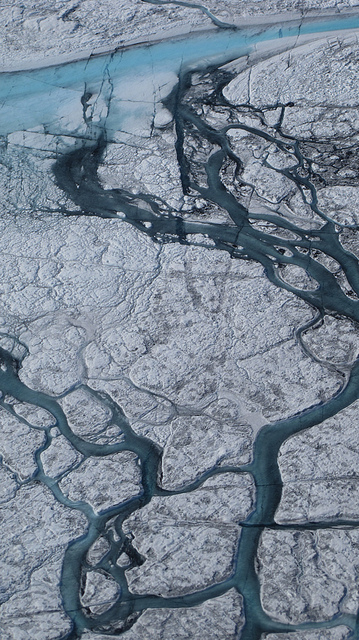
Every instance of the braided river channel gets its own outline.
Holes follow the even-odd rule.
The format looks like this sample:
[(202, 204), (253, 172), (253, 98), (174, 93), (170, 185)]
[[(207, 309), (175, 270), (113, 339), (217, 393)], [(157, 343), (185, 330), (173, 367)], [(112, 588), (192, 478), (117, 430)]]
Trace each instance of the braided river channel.
[[(325, 179), (318, 176), (311, 149), (341, 158), (340, 136), (313, 134), (308, 140), (287, 131), (283, 124), (287, 112), (295, 106), (294, 100), (281, 101), (277, 96), (264, 105), (234, 99), (229, 87), (238, 73), (233, 65), (272, 44), (283, 42), (282, 50), (340, 33), (343, 38), (359, 29), (359, 18), (354, 15), (235, 30), (220, 22), (214, 30), (136, 46), (46, 68), (3, 73), (0, 78), (0, 129), (6, 157), (7, 141), (28, 131), (43, 132), (47, 140), (56, 140), (56, 155), (52, 146), (49, 173), (58, 192), (64, 196), (56, 214), (63, 217), (112, 219), (121, 229), (130, 225), (139, 236), (159, 247), (177, 244), (213, 254), (228, 254), (231, 260), (261, 266), (270, 283), (306, 304), (312, 315), (296, 332), (296, 339), (307, 357), (312, 357), (304, 335), (331, 317), (359, 329), (359, 259), (342, 238), (357, 233), (356, 219), (341, 219), (319, 201), (317, 191)], [(246, 640), (259, 640), (269, 634), (289, 634), (324, 633), (313, 638), (331, 638), (330, 629), (345, 628), (348, 638), (359, 638), (357, 613), (340, 611), (324, 620), (314, 618), (299, 623), (276, 620), (263, 606), (258, 568), (258, 547), (265, 531), (314, 531), (338, 528), (351, 531), (359, 526), (357, 518), (338, 517), (289, 523), (275, 521), (284, 485), (278, 461), (280, 449), (288, 439), (330, 419), (359, 399), (359, 359), (336, 369), (340, 381), (332, 397), (299, 408), (291, 415), (259, 426), (250, 459), (242, 464), (216, 464), (177, 488), (164, 488), (161, 479), (163, 449), (150, 433), (142, 434), (132, 425), (123, 407), (107, 392), (83, 382), (78, 388), (111, 416), (111, 424), (121, 436), (102, 442), (83, 437), (73, 429), (59, 397), (29, 386), (20, 374), (29, 352), (9, 330), (15, 349), (1, 342), (0, 403), (3, 410), (14, 416), (14, 402), (40, 408), (52, 416), (52, 424), (33, 427), (45, 437), (34, 453), (36, 468), (28, 482), (43, 484), (60, 504), (83, 515), (87, 523), (83, 533), (68, 543), (63, 555), (60, 588), (63, 609), (72, 626), (60, 639), (75, 640), (86, 637), (127, 635), (146, 610), (195, 608), (232, 590), (242, 599), (243, 615), (233, 636)], [(147, 563), (123, 523), (155, 500), (196, 493), (210, 479), (230, 473), (250, 479), (256, 489), (253, 508), (244, 519), (235, 523), (239, 528), (230, 574), (203, 587), (172, 596), (132, 591), (128, 583), (128, 572)], [(105, 185), (100, 173), (109, 148), (128, 132), (144, 131), (148, 122), (155, 122), (156, 110), (168, 115), (162, 129), (173, 127), (173, 148), (183, 197), (189, 202), (200, 201), (205, 209), (220, 211), (223, 218), (212, 220), (190, 210), (180, 210), (154, 191), (134, 192), (118, 178), (118, 186)], [(72, 498), (63, 491), (64, 475), (49, 476), (42, 462), (54, 439), (54, 425), (85, 463), (128, 451), (137, 462), (141, 484), (139, 493), (97, 511), (86, 500)], [(276, 181), (285, 180), (305, 203), (308, 218), (286, 214), (279, 208), (241, 197), (251, 183), (243, 175), (241, 147), (232, 142), (246, 137), (285, 159), (272, 168)], [(95, 612), (81, 602), (87, 573), (94, 570), (116, 583), (117, 595), (107, 608)], [(106, 541), (106, 551), (90, 569), (87, 555), (99, 539)], [(122, 553), (129, 559), (127, 565), (117, 562)], [(300, 276), (295, 281), (287, 276), (292, 271)], [(153, 135), (153, 123), (150, 133), (142, 133), (143, 140)], [(354, 153), (358, 153), (358, 142), (353, 142)], [(276, 114), (269, 124), (266, 116)]]

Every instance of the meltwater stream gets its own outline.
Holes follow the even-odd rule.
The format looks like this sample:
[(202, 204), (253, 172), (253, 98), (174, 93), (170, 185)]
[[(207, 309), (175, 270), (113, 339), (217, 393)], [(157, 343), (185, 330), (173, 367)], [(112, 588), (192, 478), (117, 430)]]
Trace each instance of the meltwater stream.
[[(119, 224), (129, 224), (158, 243), (194, 244), (193, 235), (200, 234), (213, 242), (207, 251), (225, 251), (234, 259), (255, 261), (261, 264), (272, 283), (293, 293), (317, 310), (320, 318), (329, 314), (359, 322), (359, 261), (353, 254), (343, 248), (339, 238), (344, 225), (339, 225), (319, 209), (308, 163), (299, 141), (283, 134), (279, 120), (275, 135), (241, 123), (239, 111), (224, 98), (222, 90), (231, 77), (218, 70), (223, 63), (238, 57), (258, 42), (298, 33), (298, 26), (282, 26), (280, 34), (278, 27), (246, 33), (225, 30), (118, 52), (88, 60), (30, 72), (4, 75), (1, 82), (0, 99), (5, 105), (0, 111), (0, 134), (6, 135), (14, 131), (42, 126), (47, 133), (79, 138), (68, 151), (64, 151), (53, 166), (56, 183), (79, 209), (74, 215), (120, 218)], [(59, 486), (60, 478), (50, 479), (44, 472), (40, 456), (51, 444), (50, 427), (46, 431), (45, 443), (36, 451), (37, 471), (33, 478), (45, 484), (63, 505), (83, 512), (88, 520), (87, 533), (68, 545), (63, 562), (61, 589), (64, 609), (72, 621), (72, 629), (66, 636), (67, 640), (78, 640), (86, 629), (115, 636), (125, 632), (145, 609), (192, 607), (235, 588), (244, 598), (245, 625), (240, 632), (241, 640), (259, 640), (263, 632), (280, 632), (346, 625), (352, 630), (352, 638), (359, 638), (359, 627), (355, 615), (341, 614), (328, 621), (293, 625), (279, 623), (271, 619), (262, 608), (259, 582), (255, 566), (259, 540), (265, 528), (291, 528), (275, 522), (275, 514), (281, 500), (282, 484), (278, 463), (279, 449), (286, 439), (329, 418), (359, 398), (359, 361), (354, 363), (338, 393), (327, 402), (307, 408), (297, 415), (262, 427), (255, 441), (252, 463), (239, 467), (215, 467), (194, 482), (178, 491), (167, 491), (160, 486), (161, 449), (149, 439), (134, 433), (121, 407), (106, 394), (86, 388), (87, 392), (111, 412), (113, 424), (119, 427), (123, 438), (116, 444), (97, 444), (86, 441), (73, 432), (59, 403), (49, 395), (31, 390), (18, 377), (21, 361), (1, 348), (0, 388), (3, 394), (45, 409), (53, 415), (59, 430), (85, 458), (105, 456), (122, 451), (133, 451), (140, 461), (141, 491), (137, 496), (97, 513), (85, 502), (76, 502), (65, 497)], [(129, 515), (149, 503), (154, 496), (165, 496), (194, 491), (210, 476), (228, 472), (252, 474), (256, 488), (256, 506), (250, 516), (244, 521), (230, 577), (205, 589), (178, 597), (135, 595), (128, 588), (125, 569), (115, 563), (124, 550), (134, 568), (144, 561), (122, 529), (123, 522)], [(134, 68), (140, 77), (146, 77), (149, 67), (164, 71), (168, 94), (159, 97), (172, 114), (177, 134), (176, 150), (184, 193), (195, 193), (228, 213), (231, 222), (225, 225), (186, 219), (152, 194), (133, 194), (123, 189), (104, 189), (98, 177), (98, 170), (105, 155), (108, 143), (133, 115), (130, 92), (126, 93)], [(221, 174), (226, 161), (239, 168), (242, 161), (230, 147), (228, 129), (242, 130), (269, 141), (279, 149), (292, 152), (293, 166), (280, 170), (299, 190), (304, 187), (312, 193), (311, 208), (322, 219), (322, 225), (314, 230), (290, 221), (275, 213), (250, 212), (224, 185)], [(81, 605), (81, 582), (86, 571), (86, 554), (96, 539), (106, 532), (110, 548), (97, 566), (119, 584), (119, 595), (115, 604), (99, 615), (91, 614)], [(227, 126), (211, 127), (194, 107), (191, 97), (193, 71), (210, 74), (213, 87), (212, 102), (236, 117), (235, 123)], [(198, 140), (216, 147), (202, 166), (208, 185), (199, 182), (185, 147), (186, 136), (194, 131)], [(310, 290), (302, 290), (281, 278), (281, 268), (292, 264), (304, 270), (317, 285)], [(312, 22), (301, 26), (301, 33), (317, 33), (329, 30), (359, 27), (359, 18)], [(105, 85), (102, 95), (106, 106), (95, 124), (86, 114), (86, 90)], [(344, 292), (335, 275), (316, 259), (317, 254), (337, 260), (351, 288), (350, 294)], [(61, 99), (68, 100), (70, 105), (75, 100), (83, 113), (83, 120), (58, 118)], [(359, 526), (355, 521), (336, 520), (291, 526), (295, 528), (323, 528), (340, 525)], [(140, 103), (137, 115), (140, 120), (146, 113), (146, 104)], [(270, 223), (270, 230), (262, 231), (258, 222)], [(116, 535), (109, 534), (106, 527), (111, 520)], [(125, 98), (119, 98), (121, 81), (124, 87)], [(0, 405), (12, 411), (3, 398)]]

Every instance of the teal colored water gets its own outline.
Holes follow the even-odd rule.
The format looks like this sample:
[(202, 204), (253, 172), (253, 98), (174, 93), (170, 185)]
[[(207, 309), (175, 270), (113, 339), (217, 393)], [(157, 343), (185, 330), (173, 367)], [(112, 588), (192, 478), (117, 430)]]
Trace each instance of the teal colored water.
[[(157, 74), (172, 73), (176, 76), (187, 69), (203, 69), (211, 65), (218, 66), (248, 53), (257, 44), (285, 37), (339, 30), (351, 30), (359, 28), (359, 16), (353, 16), (349, 18), (338, 18), (324, 21), (317, 20), (299, 25), (286, 24), (259, 29), (229, 30), (192, 34), (187, 37), (119, 50), (110, 54), (91, 57), (89, 59), (36, 70), (0, 74), (0, 135), (5, 135), (13, 131), (45, 126), (48, 131), (58, 134), (67, 132), (71, 135), (71, 124), (65, 125), (59, 123), (59, 108), (63, 102), (83, 93), (85, 84), (94, 90), (98, 90), (106, 74), (110, 77), (115, 89), (118, 83), (132, 82), (135, 73), (137, 78), (153, 77)], [(112, 123), (110, 118), (108, 128), (119, 128), (118, 120)], [(126, 105), (122, 105), (122, 110), (126, 109)], [(133, 95), (136, 99), (136, 88)]]
[[(221, 168), (230, 155), (225, 130), (216, 132), (197, 116), (181, 101), (185, 92), (184, 81), (193, 70), (212, 69), (247, 52), (257, 43), (298, 34), (298, 25), (282, 25), (259, 30), (237, 31), (228, 30), (192, 35), (188, 38), (142, 46), (59, 66), (33, 71), (3, 74), (0, 79), (0, 131), (3, 135), (20, 129), (46, 126), (51, 132), (73, 134), (71, 122), (77, 127), (82, 118), (82, 111), (64, 124), (56, 119), (61, 101), (74, 98), (79, 103), (85, 88), (99, 87), (106, 78), (114, 87), (109, 103), (123, 82), (131, 82), (134, 73), (141, 78), (162, 73), (173, 74), (178, 83), (166, 102), (177, 124), (177, 155), (181, 170), (184, 190), (191, 186), (202, 196), (229, 213), (231, 225), (189, 221), (170, 211), (166, 217), (159, 212), (156, 198), (149, 193), (142, 200), (150, 205), (150, 209), (131, 202), (130, 194), (120, 189), (104, 191), (96, 174), (106, 147), (106, 133), (115, 129), (128, 105), (120, 105), (99, 124), (100, 136), (90, 145), (72, 149), (60, 157), (53, 167), (56, 183), (85, 214), (116, 218), (118, 212), (124, 215), (125, 221), (158, 243), (167, 242), (190, 244), (189, 235), (201, 233), (213, 240), (215, 251), (226, 251), (234, 259), (248, 259), (261, 263), (272, 283), (293, 292), (321, 314), (332, 313), (359, 322), (358, 300), (345, 294), (332, 273), (312, 257), (311, 251), (316, 249), (339, 263), (354, 293), (359, 297), (359, 266), (357, 258), (341, 246), (338, 227), (329, 220), (323, 220), (322, 228), (312, 232), (275, 214), (252, 214), (224, 189), (220, 179)], [(252, 474), (256, 487), (256, 504), (253, 513), (241, 524), (243, 528), (233, 563), (233, 571), (228, 579), (205, 589), (179, 597), (167, 598), (152, 595), (136, 596), (129, 591), (124, 568), (116, 565), (116, 559), (125, 548), (135, 567), (144, 562), (122, 530), (123, 519), (145, 505), (155, 496), (172, 495), (176, 492), (167, 492), (158, 484), (162, 450), (149, 439), (134, 433), (121, 407), (108, 396), (88, 389), (112, 413), (113, 421), (120, 429), (124, 437), (120, 442), (109, 445), (91, 443), (74, 434), (59, 403), (53, 398), (29, 388), (20, 381), (18, 374), (21, 363), (1, 349), (0, 390), (20, 400), (43, 408), (52, 414), (60, 431), (85, 458), (103, 456), (126, 450), (134, 452), (141, 462), (142, 488), (140, 495), (96, 514), (86, 503), (73, 503), (62, 494), (57, 484), (44, 473), (39, 455), (51, 444), (50, 427), (46, 432), (45, 444), (35, 453), (38, 466), (36, 479), (44, 483), (65, 506), (83, 512), (89, 521), (85, 535), (70, 544), (64, 556), (61, 587), (64, 608), (72, 622), (72, 631), (65, 637), (69, 640), (79, 639), (85, 629), (119, 636), (119, 620), (130, 626), (136, 615), (147, 608), (166, 608), (191, 607), (222, 594), (234, 587), (243, 595), (246, 623), (240, 637), (244, 640), (259, 640), (264, 632), (278, 632), (323, 628), (346, 624), (353, 630), (353, 638), (359, 638), (359, 630), (354, 616), (340, 614), (328, 622), (315, 622), (304, 625), (286, 625), (272, 620), (262, 608), (255, 561), (261, 534), (266, 527), (280, 528), (274, 517), (282, 496), (282, 484), (278, 463), (279, 449), (286, 439), (334, 415), (359, 398), (359, 362), (355, 362), (348, 379), (336, 396), (327, 401), (305, 409), (293, 417), (263, 427), (257, 436), (252, 463), (240, 468), (214, 468), (186, 488), (178, 492), (195, 491), (209, 476), (229, 471)], [(105, 613), (90, 616), (80, 604), (80, 585), (88, 550), (113, 518), (118, 538), (111, 540), (110, 550), (101, 561), (101, 568), (118, 582), (120, 594), (116, 603)], [(206, 165), (208, 188), (191, 185), (181, 143), (189, 124), (195, 128), (204, 141), (214, 142), (220, 150), (211, 155)], [(279, 277), (276, 268), (280, 264), (290, 264), (303, 268), (317, 283), (317, 289), (306, 291), (289, 286)], [(359, 17), (310, 22), (301, 26), (300, 33), (318, 33), (331, 30), (359, 28)], [(293, 240), (259, 230), (250, 222), (256, 218), (272, 222), (279, 229), (293, 232)], [(289, 177), (297, 187), (309, 186), (295, 169)], [(356, 526), (355, 522), (308, 523), (308, 527), (323, 528), (338, 524)], [(303, 159), (294, 139), (288, 142), (295, 151), (299, 167)], [(147, 103), (152, 104), (154, 98), (149, 94)], [(252, 131), (255, 135), (262, 136), (260, 129)], [(279, 144), (274, 136), (270, 141)]]

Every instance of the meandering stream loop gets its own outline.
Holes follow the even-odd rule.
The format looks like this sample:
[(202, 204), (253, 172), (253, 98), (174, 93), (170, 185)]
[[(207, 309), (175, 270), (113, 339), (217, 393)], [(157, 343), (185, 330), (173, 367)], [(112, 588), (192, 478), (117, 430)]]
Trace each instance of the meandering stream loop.
[[(240, 122), (244, 111), (226, 101), (221, 90), (233, 76), (219, 69), (222, 64), (238, 56), (256, 42), (291, 35), (299, 26), (283, 25), (254, 33), (220, 32), (132, 50), (90, 60), (86, 66), (81, 62), (28, 73), (29, 83), (14, 83), (13, 73), (5, 76), (0, 98), (12, 87), (15, 111), (0, 129), (5, 134), (19, 126), (30, 128), (37, 119), (44, 123), (42, 106), (26, 114), (18, 107), (28, 94), (35, 103), (47, 82), (50, 87), (46, 109), (54, 109), (59, 91), (90, 83), (107, 73), (112, 83), (142, 64), (146, 67), (144, 56), (150, 54), (151, 64), (174, 67), (179, 79), (164, 100), (165, 107), (171, 112), (176, 132), (176, 151), (184, 194), (195, 194), (228, 214), (228, 223), (210, 223), (185, 217), (151, 193), (135, 195), (124, 188), (105, 189), (97, 175), (117, 123), (111, 109), (112, 91), (107, 92), (107, 116), (94, 127), (88, 119), (89, 134), (83, 143), (60, 155), (53, 168), (56, 183), (82, 211), (73, 215), (121, 218), (120, 224), (129, 224), (158, 243), (196, 244), (191, 238), (198, 234), (213, 241), (207, 251), (225, 251), (234, 259), (256, 261), (262, 265), (269, 280), (278, 287), (298, 296), (323, 317), (330, 315), (359, 323), (359, 263), (357, 257), (342, 246), (341, 237), (345, 225), (339, 224), (319, 208), (313, 172), (302, 142), (283, 133), (280, 120), (272, 132)], [(61, 433), (84, 458), (101, 457), (124, 451), (134, 452), (140, 462), (141, 488), (138, 495), (97, 513), (85, 502), (70, 500), (60, 489), (60, 479), (45, 475), (40, 456), (52, 443), (51, 430), (47, 429), (44, 444), (36, 451), (37, 470), (33, 478), (45, 484), (62, 504), (85, 514), (88, 520), (87, 532), (68, 546), (64, 557), (61, 586), (64, 609), (73, 622), (67, 640), (79, 639), (85, 629), (116, 635), (128, 629), (145, 609), (190, 607), (221, 595), (234, 588), (243, 596), (245, 623), (240, 636), (242, 640), (259, 640), (264, 632), (278, 632), (329, 627), (344, 624), (352, 629), (352, 638), (359, 638), (359, 629), (355, 616), (341, 614), (329, 621), (288, 626), (271, 619), (262, 607), (259, 581), (255, 562), (262, 533), (265, 528), (287, 528), (274, 520), (282, 495), (282, 481), (278, 464), (279, 449), (287, 439), (333, 416), (359, 398), (359, 360), (346, 371), (339, 393), (325, 402), (306, 408), (294, 416), (263, 426), (256, 437), (252, 462), (241, 467), (215, 467), (179, 491), (167, 491), (160, 485), (162, 449), (153, 441), (134, 432), (121, 407), (108, 395), (84, 386), (84, 390), (111, 412), (113, 424), (121, 430), (121, 438), (117, 443), (99, 444), (84, 439), (74, 433), (59, 402), (55, 398), (27, 387), (18, 376), (22, 361), (0, 348), (0, 386), (3, 396), (0, 404), (11, 413), (6, 395), (42, 408), (51, 413)], [(176, 597), (132, 594), (128, 587), (125, 568), (115, 563), (124, 551), (130, 559), (130, 567), (139, 566), (145, 561), (121, 527), (127, 517), (149, 503), (154, 496), (165, 496), (194, 491), (210, 477), (227, 471), (252, 474), (256, 489), (255, 509), (243, 523), (230, 577), (199, 591)], [(230, 164), (241, 184), (242, 159), (232, 148), (228, 133), (234, 130), (243, 131), (271, 143), (279, 150), (293, 153), (293, 166), (276, 170), (288, 179), (301, 194), (306, 189), (311, 193), (311, 211), (321, 222), (314, 227), (302, 225), (274, 212), (259, 212), (246, 207), (226, 185), (223, 176)], [(110, 548), (97, 566), (119, 584), (118, 600), (106, 611), (97, 615), (88, 612), (81, 602), (81, 587), (88, 568), (87, 553), (99, 536), (105, 536)], [(196, 106), (191, 92), (194, 71), (212, 79), (212, 93), (201, 98), (214, 108), (220, 106), (228, 112), (228, 125), (215, 127), (209, 124)], [(351, 17), (349, 21), (309, 22), (301, 26), (301, 33), (319, 33), (326, 30), (359, 27), (359, 18)], [(198, 178), (198, 166), (188, 152), (186, 141), (189, 136), (195, 137), (199, 148), (206, 143), (211, 150), (206, 161), (202, 162), (202, 178)], [(288, 265), (301, 268), (314, 285), (306, 289), (291, 284), (281, 275)], [(344, 290), (337, 276), (315, 257), (321, 254), (337, 261), (352, 290)], [(334, 521), (330, 523), (304, 523), (307, 527), (358, 526), (355, 521)], [(46, 125), (53, 133), (56, 129), (56, 121)], [(86, 113), (86, 94), (80, 101)], [(173, 62), (182, 56), (183, 62), (180, 67)], [(260, 229), (259, 222), (267, 224), (267, 230)], [(246, 104), (247, 114), (253, 106)], [(319, 147), (325, 141), (315, 140)]]

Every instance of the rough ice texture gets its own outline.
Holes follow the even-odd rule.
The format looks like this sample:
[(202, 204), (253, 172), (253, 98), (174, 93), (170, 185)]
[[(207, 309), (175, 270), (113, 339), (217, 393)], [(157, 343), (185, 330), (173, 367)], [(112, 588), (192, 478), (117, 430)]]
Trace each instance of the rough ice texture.
[(345, 640), (349, 639), (350, 630), (346, 627), (342, 625), (338, 625), (337, 627), (331, 628), (326, 628), (322, 630), (304, 631), (289, 633), (272, 634), (272, 633), (262, 635), (262, 640)]
[[(328, 47), (328, 37), (321, 43), (306, 44), (271, 57), (261, 62), (239, 75), (225, 88), (224, 93), (227, 98), (237, 104), (249, 102), (257, 106), (295, 103), (286, 109), (283, 123), (285, 131), (294, 121), (299, 112), (303, 118), (307, 118), (308, 128), (314, 120), (314, 126), (320, 126), (319, 112), (307, 112), (303, 108), (312, 109), (321, 107), (329, 112), (332, 108), (349, 107), (357, 104), (355, 86), (358, 80), (358, 70), (355, 61), (358, 51), (358, 44), (354, 35), (342, 39), (330, 38)], [(347, 64), (348, 68), (346, 72), (338, 77), (337, 71), (341, 64)], [(338, 127), (345, 119), (346, 111), (343, 118), (339, 118)], [(358, 118), (357, 112), (352, 117)], [(298, 130), (301, 123), (297, 122)]]
[(3, 604), (1, 613), (2, 619), (2, 639), (7, 640), (28, 640), (28, 638), (45, 638), (49, 640), (57, 640), (60, 634), (64, 634), (70, 630), (70, 623), (68, 617), (63, 613), (61, 598), (58, 586), (60, 578), (62, 561), (62, 550), (54, 553), (52, 557), (46, 561), (46, 565), (34, 569), (29, 580), (26, 584), (26, 588), (19, 591)]
[(51, 442), (50, 446), (41, 453), (40, 457), (43, 468), (45, 474), (52, 477), (56, 477), (68, 470), (81, 460), (81, 456), (65, 437), (60, 435), (56, 434)]
[(3, 464), (21, 480), (29, 478), (36, 471), (37, 467), (34, 456), (35, 453), (44, 441), (44, 434), (40, 431), (35, 431), (2, 408), (0, 408), (0, 423), (2, 436), (0, 446), (0, 450)]
[(289, 439), (282, 445), (279, 457), (279, 465), (284, 484), (282, 499), (276, 514), (277, 521), (309, 521), (327, 520), (335, 518), (357, 519), (359, 515), (358, 504), (358, 494), (359, 488), (357, 471), (359, 458), (359, 446), (357, 424), (358, 400), (334, 417), (324, 421), (322, 424)]
[(259, 553), (259, 575), (261, 582), (261, 594), (264, 609), (275, 619), (282, 622), (296, 624), (307, 621), (328, 620), (340, 612), (356, 614), (359, 603), (356, 581), (358, 567), (357, 558), (359, 536), (357, 531), (322, 530), (320, 531), (285, 531), (279, 532), (267, 531), (263, 533)]
[(191, 592), (222, 580), (230, 573), (232, 559), (239, 532), (237, 523), (245, 519), (250, 512), (253, 505), (253, 486), (248, 478), (228, 473), (209, 479), (196, 492), (163, 498), (153, 498), (150, 504), (126, 520), (125, 531), (131, 532), (134, 537), (133, 543), (145, 560), (142, 566), (127, 571), (130, 590), (136, 593), (154, 593), (160, 595), (172, 596)]
[[(149, 640), (165, 640), (174, 638), (184, 640), (190, 638), (194, 640), (203, 640), (204, 636), (210, 640), (217, 640), (217, 638), (225, 638), (229, 640), (235, 640), (238, 636), (238, 632), (243, 624), (242, 601), (241, 597), (235, 590), (231, 589), (225, 595), (209, 600), (198, 606), (190, 608), (180, 608), (172, 610), (164, 609), (157, 609), (145, 611), (131, 629), (127, 631), (124, 637), (128, 640), (141, 640), (145, 637)], [(107, 636), (87, 632), (83, 635), (84, 640), (106, 640)], [(342, 640), (338, 638), (333, 636), (334, 640)]]
[[(61, 139), (41, 131), (13, 132), (6, 140), (0, 183), (9, 198), (0, 204), (1, 329), (10, 330), (29, 347), (18, 376), (31, 388), (58, 397), (72, 432), (90, 444), (122, 443), (124, 436), (107, 405), (95, 399), (90, 388), (109, 394), (122, 407), (135, 433), (149, 438), (163, 448), (161, 484), (164, 489), (182, 489), (208, 470), (252, 462), (254, 437), (263, 424), (297, 413), (302, 407), (325, 401), (337, 392), (358, 348), (354, 324), (329, 316), (303, 333), (303, 351), (295, 332), (313, 318), (313, 311), (290, 292), (280, 290), (267, 280), (262, 267), (208, 249), (210, 240), (196, 233), (187, 239), (208, 246), (156, 245), (146, 235), (118, 220), (63, 217), (62, 210), (81, 211), (54, 185), (51, 170), (58, 143), (63, 153), (74, 143), (70, 137)], [(14, 414), (0, 407), (2, 433), (0, 479), (0, 511), (4, 533), (2, 554), (4, 633), (5, 640), (54, 639), (70, 629), (62, 611), (58, 586), (63, 553), (69, 542), (85, 532), (85, 517), (57, 503), (49, 491), (34, 482), (20, 486), (37, 471), (35, 456), (55, 420), (48, 412), (6, 399)], [(208, 479), (193, 493), (159, 497), (125, 520), (124, 529), (144, 563), (130, 568), (128, 557), (118, 559), (117, 567), (123, 566), (133, 594), (182, 595), (218, 583), (231, 575), (242, 523), (255, 507), (255, 490), (248, 474), (226, 473)], [(347, 136), (357, 129), (357, 98), (357, 42), (346, 39), (294, 50), (263, 61), (237, 76), (224, 92), (233, 103), (267, 107), (261, 116), (247, 109), (242, 122), (273, 133), (282, 115), (277, 102), (295, 101), (293, 107), (284, 107), (283, 131), (307, 139), (313, 135)], [(9, 64), (50, 61), (52, 56), (112, 46), (146, 37), (161, 37), (161, 29), (186, 30), (211, 25), (199, 9), (139, 2), (95, 2), (85, 0), (71, 7), (67, 2), (38, 2), (0, 9), (0, 21), (8, 23), (0, 55)], [(357, 531), (264, 531), (261, 541), (258, 566), (264, 610), (276, 620), (291, 623), (326, 620), (342, 612), (356, 614)], [(276, 521), (289, 523), (358, 517), (356, 403), (334, 418), (286, 441), (280, 449), (279, 464), (284, 486)], [(115, 134), (98, 171), (103, 188), (126, 187), (133, 195), (152, 191), (188, 218), (228, 223), (228, 215), (202, 198), (183, 195), (174, 146), (176, 135), (170, 115), (158, 102), (173, 86), (173, 78), (165, 76), (163, 94), (156, 90), (145, 119), (126, 121), (127, 133)], [(49, 431), (52, 441), (39, 457), (49, 478), (62, 477), (59, 487), (70, 501), (86, 501), (97, 513), (138, 495), (142, 489), (136, 455), (122, 452), (99, 458), (79, 456), (54, 427)], [(228, 141), (244, 163), (240, 188), (229, 166), (220, 177), (244, 205), (301, 218), (314, 229), (323, 220), (309, 208), (310, 202), (280, 170), (294, 165), (293, 155), (254, 135), (231, 128)], [(124, 636), (128, 640), (237, 638), (243, 623), (242, 598), (234, 590), (193, 608), (146, 610)], [(109, 541), (102, 535), (86, 553), (89, 566), (81, 602), (95, 614), (108, 610), (119, 594), (115, 582), (97, 566), (109, 550)], [(357, 187), (345, 182), (356, 176), (354, 160), (339, 176), (345, 183), (317, 188), (321, 212), (338, 223), (356, 224)], [(293, 2), (223, 2), (220, 7), (212, 0), (206, 4), (221, 20), (236, 21), (241, 14), (304, 9)], [(349, 630), (342, 626), (332, 629), (263, 635), (270, 640), (345, 640)], [(78, 135), (85, 133), (80, 93), (59, 105), (64, 128), (80, 123)], [(314, 291), (317, 285), (301, 267), (279, 267), (281, 280), (299, 290)], [(328, 152), (326, 159), (313, 155), (314, 171), (324, 176), (342, 160)], [(228, 123), (222, 112), (206, 105), (202, 117), (215, 128)], [(343, 9), (356, 4), (312, 1), (305, 8)], [(96, 123), (104, 110), (103, 95), (92, 98)], [(213, 150), (194, 143), (193, 149), (203, 161)], [(347, 230), (342, 242), (359, 253), (357, 242)], [(336, 273), (337, 263), (322, 257), (327, 268)], [(107, 637), (86, 631), (84, 640)], [(344, 293), (350, 285), (337, 274)], [(146, 98), (149, 83), (141, 87), (141, 98)], [(262, 223), (261, 230), (271, 232), (270, 224)]]
[[(5, 67), (28, 65), (30, 56), (32, 62), (42, 65), (46, 59), (52, 60), (60, 54), (75, 55), (85, 51), (89, 54), (95, 49), (107, 49), (151, 38), (165, 37), (169, 30), (185, 33), (195, 29), (213, 27), (212, 21), (197, 8), (190, 8), (170, 3), (157, 6), (142, 0), (106, 0), (99, 3), (95, 0), (83, 0), (69, 5), (67, 0), (44, 0), (37, 2), (35, 7), (32, 0), (26, 0), (19, 6), (6, 6), (0, 9), (0, 26), (4, 35), (0, 50), (0, 60)], [(359, 5), (357, 0), (306, 0), (305, 5), (294, 0), (244, 0), (240, 3), (234, 0), (226, 0), (218, 4), (217, 0), (208, 0), (204, 5), (221, 21), (240, 26), (242, 18), (278, 14), (295, 13), (300, 17), (302, 13), (321, 10), (342, 11)]]
[(111, 607), (115, 603), (120, 592), (120, 588), (116, 581), (109, 576), (97, 571), (90, 571), (86, 573), (86, 579), (85, 586), (81, 600), (82, 605), (89, 608), (92, 613), (97, 614), (103, 613)]
[(1, 538), (1, 558), (0, 562), (2, 579), (0, 596), (2, 601), (6, 600), (15, 593), (27, 591), (31, 576), (33, 571), (43, 566), (55, 556), (58, 557), (59, 549), (63, 552), (70, 540), (83, 533), (85, 526), (85, 519), (81, 514), (67, 509), (57, 502), (47, 488), (38, 485), (34, 487), (28, 486), (21, 487), (13, 498), (6, 504), (0, 505), (2, 530), (7, 535)]
[(98, 459), (94, 458), (87, 459), (76, 469), (70, 472), (60, 483), (60, 487), (65, 495), (74, 501), (84, 501), (89, 504), (98, 512), (120, 503), (140, 493), (140, 473), (135, 461), (135, 455), (129, 452), (122, 452)]

